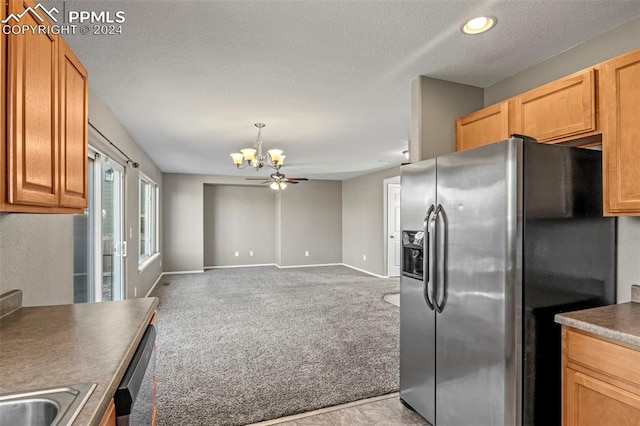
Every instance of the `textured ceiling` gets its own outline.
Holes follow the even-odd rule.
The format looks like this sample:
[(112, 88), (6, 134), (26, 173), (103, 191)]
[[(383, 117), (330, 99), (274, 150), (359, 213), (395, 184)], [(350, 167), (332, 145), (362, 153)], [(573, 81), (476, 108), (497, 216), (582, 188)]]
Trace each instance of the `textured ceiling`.
[[(101, 98), (163, 172), (255, 176), (253, 169), (235, 170), (228, 153), (251, 146), (257, 132), (252, 123), (264, 122), (263, 138), (265, 148), (282, 148), (287, 155), (286, 175), (328, 179), (341, 179), (400, 164), (408, 140), (410, 107), (410, 81), (419, 74), (482, 87), (487, 87), (628, 20), (640, 14), (640, 1), (605, 0), (409, 1), (67, 1), (63, 4), (66, 10), (123, 10), (126, 14), (122, 35), (78, 35), (64, 36), (90, 73), (90, 88)], [(497, 28), (478, 36), (465, 36), (459, 30), (465, 19), (483, 14), (497, 16)]]

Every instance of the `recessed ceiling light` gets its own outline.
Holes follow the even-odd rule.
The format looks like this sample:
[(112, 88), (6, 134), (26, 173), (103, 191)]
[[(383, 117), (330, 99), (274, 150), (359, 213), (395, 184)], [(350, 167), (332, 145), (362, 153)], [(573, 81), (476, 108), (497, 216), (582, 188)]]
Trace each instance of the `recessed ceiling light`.
[(498, 19), (488, 16), (480, 16), (482, 17), (477, 17), (470, 20), (462, 27), (462, 31), (466, 34), (474, 35), (482, 33), (494, 27)]

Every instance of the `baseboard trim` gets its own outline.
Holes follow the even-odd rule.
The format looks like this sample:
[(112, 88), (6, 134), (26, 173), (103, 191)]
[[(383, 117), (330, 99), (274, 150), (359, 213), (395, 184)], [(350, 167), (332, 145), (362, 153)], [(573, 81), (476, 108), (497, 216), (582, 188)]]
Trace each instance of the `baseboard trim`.
[(189, 274), (204, 273), (204, 268), (203, 270), (199, 270), (183, 271), (172, 271), (164, 272), (161, 274), (166, 275), (172, 275), (185, 274)]
[(214, 266), (206, 266), (205, 265), (204, 270), (217, 269), (240, 268), (251, 267), (274, 266), (278, 266), (274, 263), (266, 263), (264, 264), (258, 264), (236, 265)]
[(288, 265), (284, 266), (278, 265), (276, 264), (275, 266), (280, 269), (301, 268), (315, 267), (332, 266), (340, 266), (343, 264), (339, 263), (327, 263), (325, 264), (315, 264), (295, 265)]
[(162, 272), (158, 277), (150, 289), (145, 296), (145, 297), (149, 297), (151, 293), (155, 288), (163, 276), (167, 275), (188, 274), (200, 273), (204, 273), (204, 270), (196, 270), (192, 271), (176, 271)]
[(362, 269), (348, 264), (342, 263), (341, 265), (366, 274), (379, 278), (390, 278), (387, 276), (381, 275)]
[(163, 271), (158, 277), (150, 289), (145, 296), (145, 297), (149, 297), (152, 292), (155, 288), (158, 283), (165, 274)]

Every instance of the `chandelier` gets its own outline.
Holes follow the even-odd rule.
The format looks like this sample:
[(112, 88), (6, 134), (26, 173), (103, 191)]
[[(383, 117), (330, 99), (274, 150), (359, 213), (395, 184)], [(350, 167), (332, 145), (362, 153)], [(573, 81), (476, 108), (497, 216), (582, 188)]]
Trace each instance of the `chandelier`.
[(262, 151), (262, 141), (261, 130), (265, 127), (265, 123), (256, 123), (254, 124), (258, 129), (258, 134), (254, 144), (254, 148), (247, 148), (241, 149), (239, 153), (231, 153), (230, 155), (237, 168), (241, 169), (250, 166), (257, 170), (259, 170), (266, 164), (277, 171), (279, 171), (286, 157), (281, 149), (271, 149), (264, 153)]

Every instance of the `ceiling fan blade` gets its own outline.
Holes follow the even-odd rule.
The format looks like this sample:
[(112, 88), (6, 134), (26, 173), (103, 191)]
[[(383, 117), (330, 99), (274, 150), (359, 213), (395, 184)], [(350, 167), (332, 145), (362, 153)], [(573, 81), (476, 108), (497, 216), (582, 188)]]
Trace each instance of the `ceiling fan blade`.
[(307, 181), (310, 179), (306, 178), (286, 178), (288, 179), (300, 181)]
[(287, 179), (283, 179), (285, 180), (281, 180), (281, 182), (284, 182), (288, 184), (290, 183), (291, 184), (295, 184), (299, 183), (299, 182)]
[(261, 182), (261, 184), (271, 183), (273, 181), (269, 180), (268, 180)]

